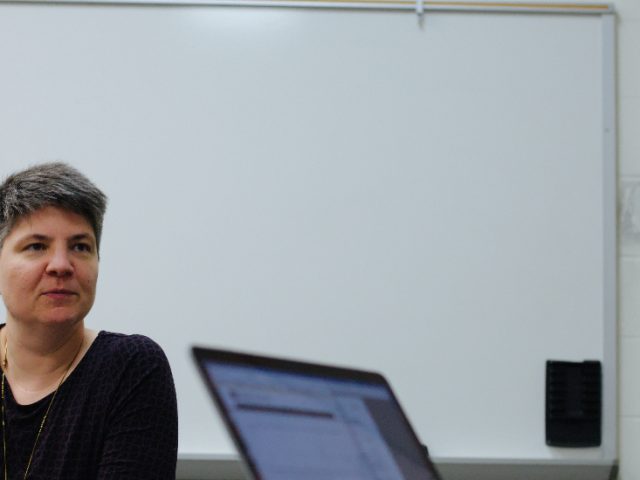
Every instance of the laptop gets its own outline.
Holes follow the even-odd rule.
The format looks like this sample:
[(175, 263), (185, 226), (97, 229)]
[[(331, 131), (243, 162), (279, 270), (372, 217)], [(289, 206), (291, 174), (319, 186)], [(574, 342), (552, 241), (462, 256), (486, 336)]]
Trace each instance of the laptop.
[(246, 467), (248, 478), (255, 480), (441, 480), (439, 475), (415, 433), (388, 383), (382, 375), (372, 372), (216, 349), (192, 347), (194, 359)]

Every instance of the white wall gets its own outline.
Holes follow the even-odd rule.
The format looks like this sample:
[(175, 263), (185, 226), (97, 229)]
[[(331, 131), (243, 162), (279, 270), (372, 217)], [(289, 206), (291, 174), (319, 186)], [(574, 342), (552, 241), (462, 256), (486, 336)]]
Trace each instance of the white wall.
[(619, 415), (621, 480), (631, 480), (640, 479), (640, 386), (640, 280), (640, 3), (636, 0), (619, 0), (615, 2), (618, 17), (618, 170), (620, 189), (620, 220), (619, 235), (620, 239), (619, 262), (619, 332), (620, 402)]

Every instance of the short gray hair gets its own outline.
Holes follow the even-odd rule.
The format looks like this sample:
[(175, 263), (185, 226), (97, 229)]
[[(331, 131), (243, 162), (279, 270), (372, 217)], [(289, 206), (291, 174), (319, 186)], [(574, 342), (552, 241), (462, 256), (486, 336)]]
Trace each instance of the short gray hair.
[(103, 219), (107, 203), (107, 196), (84, 175), (76, 169), (62, 162), (52, 162), (36, 165), (8, 176), (0, 186), (0, 249), (7, 236), (18, 221), (22, 218), (44, 207), (51, 206), (62, 208), (83, 216), (93, 228), (98, 250), (102, 231)]

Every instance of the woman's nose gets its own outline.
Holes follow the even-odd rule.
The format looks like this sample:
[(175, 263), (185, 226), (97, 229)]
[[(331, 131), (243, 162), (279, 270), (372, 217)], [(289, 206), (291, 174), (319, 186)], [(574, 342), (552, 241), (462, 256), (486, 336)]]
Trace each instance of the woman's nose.
[(63, 276), (70, 275), (73, 271), (73, 265), (69, 256), (69, 251), (65, 248), (51, 248), (51, 254), (46, 270), (48, 274), (56, 276)]

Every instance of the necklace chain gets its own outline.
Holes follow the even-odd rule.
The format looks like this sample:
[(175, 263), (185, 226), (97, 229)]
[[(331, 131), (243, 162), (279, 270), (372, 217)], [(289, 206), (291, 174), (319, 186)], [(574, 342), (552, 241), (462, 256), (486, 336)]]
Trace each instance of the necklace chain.
[[(29, 471), (38, 442), (39, 438), (44, 427), (50, 411), (56, 397), (59, 389), (79, 354), (84, 342), (84, 338), (79, 347), (59, 381), (40, 423), (24, 474), (23, 480), (27, 479)], [(7, 458), (6, 423), (5, 377), (5, 373), (8, 365), (7, 355), (8, 345), (8, 341), (5, 336), (4, 357), (2, 362), (1, 397), (2, 436), (3, 444), (4, 472), (4, 480), (8, 480)]]

